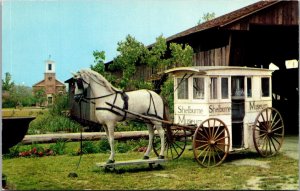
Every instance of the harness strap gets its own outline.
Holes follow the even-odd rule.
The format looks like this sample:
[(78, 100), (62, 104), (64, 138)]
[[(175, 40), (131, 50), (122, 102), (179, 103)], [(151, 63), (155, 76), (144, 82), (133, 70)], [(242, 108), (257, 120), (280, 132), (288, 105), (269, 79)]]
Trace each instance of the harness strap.
[[(158, 117), (156, 108), (153, 97), (150, 91), (147, 90), (148, 94), (149, 92), (150, 97), (150, 101), (148, 109), (146, 115), (150, 115), (149, 116), (151, 115), (157, 117), (157, 115)], [(148, 113), (150, 112), (151, 106), (151, 105), (153, 104), (155, 115), (153, 114)]]
[(85, 97), (85, 99), (90, 100), (98, 99), (107, 97), (115, 94), (116, 93), (112, 93), (107, 95), (96, 97), (89, 97), (91, 98)]
[[(122, 111), (125, 113), (123, 115), (120, 113), (114, 110), (114, 107), (118, 94), (120, 94), (122, 99), (124, 103), (123, 104), (123, 110), (128, 110), (128, 102), (129, 98), (127, 94), (123, 91), (116, 91), (114, 99), (113, 104), (111, 104), (111, 108), (99, 107), (96, 108), (96, 110), (104, 110), (109, 111), (117, 115), (122, 116), (123, 116), (122, 120), (120, 121), (124, 121), (127, 117), (127, 113), (126, 111)], [(111, 95), (113, 95), (112, 93)]]

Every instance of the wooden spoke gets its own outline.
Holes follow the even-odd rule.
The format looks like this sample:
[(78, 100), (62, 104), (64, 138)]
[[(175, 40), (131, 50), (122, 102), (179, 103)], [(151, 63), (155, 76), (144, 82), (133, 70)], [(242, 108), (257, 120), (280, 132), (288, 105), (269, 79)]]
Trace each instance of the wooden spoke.
[(208, 146), (208, 144), (203, 144), (205, 145), (200, 145), (200, 146), (193, 148), (196, 149), (200, 149), (200, 148)]
[[(176, 126), (172, 126), (172, 128), (170, 127), (165, 128), (165, 134), (166, 144), (165, 142), (166, 148), (165, 146), (166, 153), (165, 157), (168, 159), (176, 159), (180, 157), (184, 151), (186, 146), (187, 139), (186, 130), (183, 129)], [(160, 138), (157, 134), (154, 138), (153, 144), (153, 148), (154, 152), (158, 157), (160, 149), (160, 144), (159, 144), (156, 143), (160, 143)], [(169, 132), (171, 135), (172, 136), (167, 136), (168, 134)]]
[[(201, 123), (194, 133), (193, 140), (193, 148), (194, 156), (197, 162), (201, 165), (205, 167), (211, 167), (219, 165), (224, 161), (229, 151), (230, 140), (229, 133), (228, 129), (224, 122), (216, 118), (209, 118)], [(198, 133), (203, 129), (204, 133)]]
[[(278, 153), (283, 141), (284, 131), (284, 124), (282, 118), (280, 114), (275, 108), (270, 107), (262, 110), (258, 115), (254, 123), (253, 133), (253, 137), (254, 145), (257, 151), (261, 156), (265, 157), (272, 156)], [(259, 121), (262, 117), (263, 121)]]
[(219, 142), (219, 141), (230, 137), (228, 136), (224, 137), (219, 138), (221, 139), (215, 140), (215, 142)]
[(274, 132), (283, 128), (283, 126), (281, 126), (275, 129), (272, 129), (272, 132)]

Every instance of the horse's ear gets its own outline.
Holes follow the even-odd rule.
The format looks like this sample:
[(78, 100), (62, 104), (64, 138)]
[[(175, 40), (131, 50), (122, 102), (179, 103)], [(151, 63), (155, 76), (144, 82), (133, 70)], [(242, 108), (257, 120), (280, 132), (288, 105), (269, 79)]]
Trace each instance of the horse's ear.
[(71, 71), (71, 73), (73, 76), (74, 77), (78, 76), (77, 75), (76, 73)]

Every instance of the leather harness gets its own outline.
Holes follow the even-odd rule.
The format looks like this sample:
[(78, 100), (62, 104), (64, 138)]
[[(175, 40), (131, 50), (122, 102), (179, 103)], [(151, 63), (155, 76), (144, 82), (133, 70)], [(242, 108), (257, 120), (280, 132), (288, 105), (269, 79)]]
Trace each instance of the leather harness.
[[(86, 97), (86, 93), (82, 95), (85, 96), (79, 101), (90, 102), (94, 104), (96, 103), (90, 100), (100, 99), (106, 97), (108, 97), (112, 95), (115, 95), (114, 100), (112, 106), (108, 108), (106, 107), (96, 107), (96, 110), (104, 110), (109, 111), (119, 116), (123, 116), (122, 120), (120, 121), (124, 121), (127, 117), (127, 113), (126, 110), (128, 110), (128, 103), (129, 97), (126, 93), (125, 91), (121, 91), (113, 90), (116, 92), (107, 95), (96, 97), (94, 97), (90, 98)], [(160, 119), (164, 119), (163, 118), (157, 115), (157, 112), (153, 97), (150, 91), (148, 90), (146, 91), (150, 94), (150, 99), (149, 106), (146, 113), (142, 113), (145, 115), (155, 117)], [(114, 106), (118, 95), (120, 95), (123, 101), (123, 110), (124, 114), (122, 114), (118, 111), (114, 110), (115, 107)], [(84, 89), (83, 86), (82, 82), (89, 84), (82, 79), (81, 78), (77, 80), (78, 88)], [(149, 113), (152, 105), (153, 105), (155, 114), (153, 114)]]

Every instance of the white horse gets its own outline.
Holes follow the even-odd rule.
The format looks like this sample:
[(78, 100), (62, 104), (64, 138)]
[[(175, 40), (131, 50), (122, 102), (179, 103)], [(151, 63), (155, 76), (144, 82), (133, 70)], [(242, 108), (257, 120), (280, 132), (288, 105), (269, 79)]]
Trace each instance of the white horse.
[[(75, 100), (82, 99), (93, 99), (96, 108), (95, 115), (98, 121), (104, 128), (110, 145), (111, 153), (107, 163), (115, 163), (114, 157), (115, 153), (114, 146), (114, 130), (116, 123), (125, 119), (125, 118), (132, 119), (138, 118), (136, 116), (132, 115), (120, 110), (119, 110), (112, 106), (107, 104), (108, 103), (116, 106), (136, 113), (158, 118), (159, 119), (163, 119), (164, 109), (164, 104), (162, 99), (159, 95), (152, 91), (146, 90), (140, 90), (128, 92), (124, 92), (116, 88), (101, 75), (98, 73), (89, 69), (83, 69), (74, 74), (75, 88), (74, 96)], [(164, 132), (161, 124), (163, 123), (153, 120), (147, 125), (149, 132), (149, 141), (147, 149), (144, 155), (144, 159), (149, 159), (149, 153), (151, 153), (154, 134), (154, 126), (158, 131), (161, 141), (161, 150), (158, 158), (164, 158), (165, 141)], [(94, 97), (90, 98), (86, 98), (86, 92), (88, 88), (90, 88)]]

